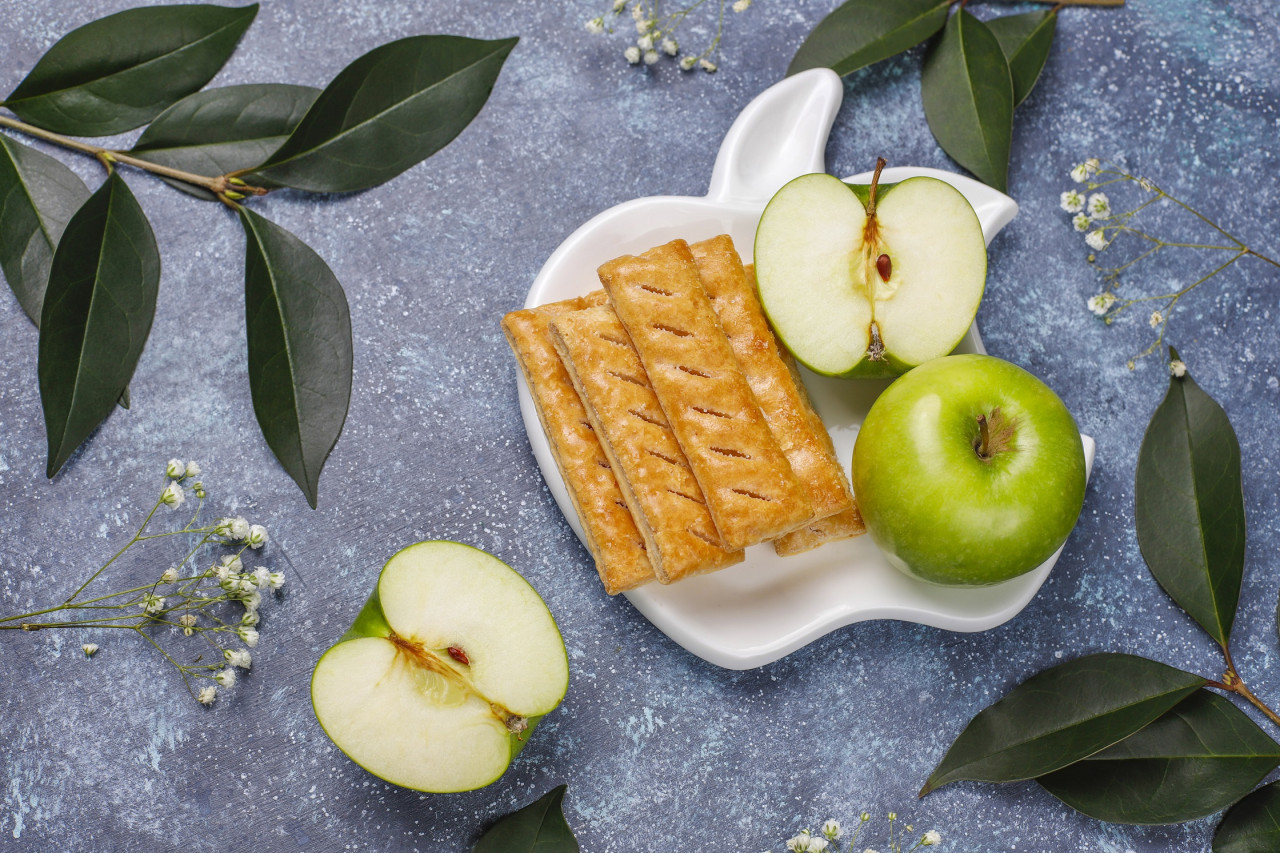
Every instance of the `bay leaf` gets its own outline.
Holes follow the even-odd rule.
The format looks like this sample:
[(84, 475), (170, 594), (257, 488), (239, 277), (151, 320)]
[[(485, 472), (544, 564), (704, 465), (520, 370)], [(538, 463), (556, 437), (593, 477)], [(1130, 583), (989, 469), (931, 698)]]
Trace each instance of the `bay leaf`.
[(38, 375), (48, 440), (47, 476), (52, 477), (124, 396), (148, 336), (154, 316), (160, 276), (160, 258), (152, 229), (131, 191), (115, 171), (69, 220), (53, 256), (41, 317), (38, 353)]
[(1203, 689), (1197, 691), (1155, 721), (1116, 744), (1081, 761), (1036, 780), (1052, 794), (1081, 813), (1109, 823), (1166, 824), (1193, 820), (1218, 811), (1241, 799), (1280, 762), (1280, 745), (1268, 736), (1248, 716), (1225, 697)]
[(827, 67), (844, 76), (858, 69), (898, 54), (927, 39), (943, 27), (946, 22), (950, 0), (899, 0), (895, 2), (880, 0), (847, 0), (817, 24), (804, 41), (788, 67), (787, 76), (816, 67)]
[[(269, 158), (292, 132), (321, 91), (312, 87), (281, 84), (247, 84), (202, 90), (180, 100), (155, 118), (143, 132), (129, 153), (144, 160), (210, 178), (249, 168)], [(173, 179), (171, 185), (205, 200), (217, 200), (211, 192)]]
[(486, 102), (506, 58), (519, 39), (486, 41), (454, 36), (426, 35), (406, 38), (375, 48), (346, 67), (323, 91), (288, 139), (270, 157), (243, 177), (248, 182), (265, 187), (288, 187), (315, 192), (350, 192), (381, 185), (444, 147), (468, 125)]
[(78, 27), (55, 43), (3, 103), (25, 121), (56, 133), (92, 137), (125, 132), (146, 123), (174, 102), (205, 85), (225, 63), (256, 14), (259, 6), (229, 7), (197, 4), (131, 8)]
[(315, 509), (320, 473), (341, 432), (348, 410), (352, 381), (353, 350), (350, 311), (342, 287), (327, 264), (294, 234), (242, 206), (238, 211), (246, 237), (245, 287), (249, 382), (256, 418), (271, 450)]
[(90, 191), (76, 174), (61, 161), (0, 134), (0, 268), (25, 313), (38, 327), (54, 251), (68, 221), (90, 196)]
[(562, 802), (567, 786), (560, 785), (529, 805), (502, 818), (484, 834), (472, 849), (472, 853), (578, 853), (580, 848), (563, 815)]
[(949, 156), (983, 182), (1003, 192), (1007, 190), (1007, 177), (1012, 135), (1013, 85), (1008, 63), (996, 37), (984, 23), (962, 9), (953, 15), (926, 55), (922, 71), (921, 91), (926, 118), (934, 137)]
[(1141, 729), (1206, 683), (1205, 679), (1141, 657), (1116, 653), (1099, 653), (1073, 660), (1032, 676), (1001, 699), (975, 716), (953, 743), (920, 792), (921, 796), (943, 785), (963, 779), (996, 782), (1008, 782), (1038, 777), (1065, 767), (1115, 743)]
[(1009, 64), (1013, 86), (1015, 106), (1023, 102), (1033, 89), (1041, 74), (1051, 49), (1057, 21), (1057, 12), (1049, 10), (1002, 16), (987, 21), (987, 26), (997, 38)]
[(1280, 849), (1280, 780), (1259, 788), (1227, 811), (1213, 837), (1212, 846), (1213, 853), (1274, 853)]
[(1224, 410), (1187, 375), (1171, 378), (1168, 391), (1149, 423), (1139, 452), (1135, 482), (1135, 524), (1141, 552), (1153, 576), (1173, 600), (1225, 649), (1228, 644), (1237, 608), (1244, 568), (1245, 527), (1240, 450), (1236, 435)]

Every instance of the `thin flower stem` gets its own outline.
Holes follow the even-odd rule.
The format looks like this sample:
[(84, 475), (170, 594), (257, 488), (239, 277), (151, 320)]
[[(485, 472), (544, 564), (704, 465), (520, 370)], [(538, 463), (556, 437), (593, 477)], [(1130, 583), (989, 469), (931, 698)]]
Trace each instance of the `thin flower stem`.
[[(92, 575), (66, 599), (65, 604), (70, 604), (86, 588), (133, 545), (139, 541), (144, 530), (163, 502), (158, 499), (156, 503), (151, 509), (133, 537), (100, 568)], [(0, 119), (5, 118), (0, 115)]]
[(42, 129), (5, 115), (0, 115), (0, 127), (6, 127), (29, 136), (66, 148), (94, 156), (110, 172), (114, 163), (121, 163), (162, 176), (206, 189), (222, 199), (229, 190), (242, 194), (265, 195), (268, 189), (247, 185), (236, 184), (233, 189), (225, 175), (212, 178), (165, 166), (134, 157), (124, 152), (90, 144)]

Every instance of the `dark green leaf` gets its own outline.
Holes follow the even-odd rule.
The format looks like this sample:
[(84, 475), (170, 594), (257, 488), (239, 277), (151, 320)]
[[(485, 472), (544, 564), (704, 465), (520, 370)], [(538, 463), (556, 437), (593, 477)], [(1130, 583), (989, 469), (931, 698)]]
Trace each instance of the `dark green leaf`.
[(55, 248), (67, 222), (89, 197), (91, 193), (77, 175), (59, 161), (30, 147), (0, 135), (0, 268), (23, 309), (38, 327), (50, 266)]
[(895, 2), (880, 0), (848, 0), (817, 24), (798, 50), (787, 71), (788, 76), (816, 67), (828, 67), (843, 76), (863, 67), (898, 54), (925, 40), (944, 26), (950, 0), (899, 0)]
[(70, 219), (54, 254), (41, 317), (38, 356), (38, 374), (49, 446), (47, 476), (52, 477), (122, 398), (142, 352), (152, 324), (160, 276), (160, 259), (151, 227), (125, 182), (114, 172)]
[(1049, 55), (1056, 26), (1057, 14), (1052, 10), (1003, 16), (987, 21), (987, 26), (996, 37), (1008, 62), (1012, 78), (1015, 106), (1025, 100), (1035, 86)]
[(206, 84), (229, 58), (241, 36), (257, 14), (257, 4), (236, 8), (207, 5), (154, 6), (126, 10), (81, 26), (55, 43), (3, 104), (30, 123), (55, 132), (79, 136), (103, 136), (127, 131), (146, 123), (171, 104)]
[[(319, 93), (316, 88), (281, 84), (250, 84), (204, 90), (186, 97), (162, 113), (145, 129), (130, 153), (145, 160), (206, 177), (215, 177), (252, 167), (272, 155), (296, 127)], [(174, 186), (202, 198), (215, 200), (213, 193), (178, 181), (171, 181)]]
[(1071, 807), (1091, 817), (1113, 823), (1152, 824), (1176, 823), (1196, 819), (1223, 809), (1243, 796), (1280, 763), (1280, 746), (1225, 697), (1200, 689), (1154, 722), (1111, 747), (1038, 780), (1048, 791)]
[(1212, 853), (1274, 853), (1280, 849), (1280, 782), (1272, 782), (1249, 795), (1228, 811), (1221, 822), (1213, 838)]
[(1240, 449), (1226, 412), (1188, 376), (1171, 378), (1168, 393), (1152, 417), (1139, 451), (1135, 487), (1135, 524), (1141, 552), (1154, 577), (1174, 600), (1222, 646), (1228, 645), (1239, 597), (1244, 565), (1245, 531)]
[(1205, 679), (1144, 658), (1124, 654), (1100, 653), (1074, 660), (1032, 676), (1000, 700), (977, 715), (954, 742), (921, 791), (921, 796), (945, 784), (963, 779), (1004, 782), (1033, 778), (1058, 770), (1115, 743), (1142, 728), (1206, 683)]
[(484, 41), (461, 37), (428, 35), (407, 38), (375, 48), (345, 68), (321, 94), (291, 136), (271, 157), (244, 178), (262, 186), (284, 186), (316, 192), (356, 191), (384, 183), (444, 147), (465, 128), (486, 102), (505, 60), (519, 39)]
[(580, 848), (563, 815), (561, 804), (567, 787), (562, 784), (531, 804), (500, 819), (472, 848), (472, 853), (578, 853)]
[(926, 56), (922, 72), (921, 89), (925, 114), (932, 132), (941, 147), (958, 163), (985, 183), (1002, 191), (1007, 190), (1007, 176), (1012, 134), (1013, 86), (1008, 63), (997, 39), (983, 22), (962, 10), (952, 16)]
[(270, 448), (315, 508), (320, 472), (344, 425), (350, 397), (353, 359), (350, 313), (343, 289), (328, 266), (310, 247), (286, 230), (243, 207), (239, 214), (247, 237), (245, 274), (249, 380), (256, 417)]

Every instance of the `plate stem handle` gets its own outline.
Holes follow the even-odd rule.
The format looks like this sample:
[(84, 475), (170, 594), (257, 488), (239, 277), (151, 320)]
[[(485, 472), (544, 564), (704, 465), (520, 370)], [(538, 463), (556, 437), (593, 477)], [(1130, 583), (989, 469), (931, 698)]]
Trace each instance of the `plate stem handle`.
[(783, 80), (767, 89), (750, 102), (731, 126), (720, 148), (715, 164), (708, 194), (710, 200), (725, 202), (764, 203), (787, 182), (803, 174), (825, 171), (824, 152), (828, 136), (843, 96), (843, 85), (838, 75), (829, 69), (820, 68), (809, 70)]

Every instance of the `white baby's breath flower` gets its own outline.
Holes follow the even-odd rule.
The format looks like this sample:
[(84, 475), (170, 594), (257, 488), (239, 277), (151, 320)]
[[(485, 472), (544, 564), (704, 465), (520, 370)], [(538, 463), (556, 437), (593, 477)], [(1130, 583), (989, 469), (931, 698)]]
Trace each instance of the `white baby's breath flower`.
[(639, 48), (633, 45), (627, 48), (624, 52), (624, 56), (629, 64), (634, 65), (640, 63), (641, 55)]
[(259, 566), (253, 570), (252, 577), (256, 586), (260, 589), (268, 586), (270, 578), (270, 570), (264, 567)]
[(1169, 366), (1171, 375), (1177, 378), (1181, 378), (1185, 376), (1187, 371), (1187, 366), (1182, 360), (1172, 360)]
[(230, 688), (235, 685), (237, 677), (235, 670), (231, 668), (224, 668), (214, 675), (214, 679), (222, 688)]
[(599, 17), (588, 20), (585, 23), (585, 28), (589, 33), (596, 34), (604, 33), (604, 26), (603, 19)]
[(243, 570), (243, 562), (238, 554), (223, 555), (220, 560), (221, 566), (226, 568), (230, 572), (239, 572)]
[(251, 528), (247, 520), (242, 517), (236, 517), (230, 520), (228, 531), (231, 539), (239, 541), (243, 541), (249, 536)]
[(1072, 219), (1072, 224), (1076, 232), (1084, 232), (1089, 228), (1091, 221), (1087, 214), (1080, 212), (1075, 215)]
[(1088, 309), (1093, 313), (1099, 316), (1105, 315), (1116, 301), (1116, 297), (1111, 293), (1101, 293), (1089, 298), (1087, 302)]
[(174, 508), (181, 506), (185, 499), (185, 493), (180, 483), (176, 480), (171, 480), (162, 493), (160, 501), (167, 506)]
[(747, 10), (752, 5), (752, 0), (737, 0), (732, 4), (732, 8), (735, 13), (741, 13)]
[(268, 584), (268, 588), (271, 590), (279, 590), (285, 584), (285, 576), (283, 571), (273, 571), (269, 573)]
[(1089, 173), (1085, 164), (1078, 164), (1070, 171), (1070, 177), (1077, 183), (1083, 183), (1088, 179)]
[(632, 8), (631, 13), (632, 18), (637, 22), (645, 21), (645, 15), (643, 7), (641, 3), (637, 2)]
[(168, 461), (166, 468), (166, 476), (175, 479), (181, 479), (185, 473), (185, 464), (179, 459), (173, 458)]
[(636, 40), (636, 46), (642, 51), (649, 51), (653, 49), (654, 42), (652, 36), (646, 33)]
[(202, 469), (198, 462), (193, 460), (186, 463), (184, 471), (185, 477), (196, 477), (202, 475)]
[(808, 830), (802, 830), (800, 833), (790, 839), (786, 843), (786, 849), (795, 853), (809, 853), (811, 840), (813, 840)]
[(809, 853), (821, 853), (829, 848), (829, 841), (825, 838), (819, 836), (810, 838), (808, 849)]
[(685, 56), (679, 61), (679, 66), (682, 71), (689, 71), (693, 69), (698, 61), (696, 56)]
[(677, 41), (669, 37), (663, 39), (661, 45), (663, 52), (670, 56), (675, 56), (679, 51), (679, 46)]
[(260, 614), (255, 610), (247, 610), (242, 615), (240, 621), (240, 625), (246, 627), (253, 627), (260, 623)]
[(98, 651), (99, 647), (97, 644), (91, 643), (86, 643), (82, 645), (82, 651), (86, 657), (91, 657)]
[(251, 627), (242, 626), (236, 629), (236, 633), (245, 644), (250, 648), (255, 648), (259, 641), (259, 633), (256, 629)]
[(621, 13), (626, 6), (628, 0), (614, 0), (612, 10), (615, 15)]
[(145, 614), (150, 614), (157, 613), (163, 609), (165, 604), (165, 598), (148, 593), (144, 595), (140, 604)]
[(941, 836), (939, 832), (931, 829), (924, 834), (921, 841), (921, 846), (935, 846), (941, 843)]
[(210, 705), (215, 701), (217, 693), (217, 687), (212, 685), (202, 689), (197, 696), (199, 702), (206, 705)]
[(1103, 193), (1095, 193), (1088, 196), (1087, 207), (1087, 211), (1090, 217), (1094, 219), (1102, 219), (1111, 216), (1112, 212), (1108, 197)]
[(183, 627), (183, 632), (185, 636), (192, 636), (197, 622), (197, 616), (193, 613), (187, 613), (180, 616), (177, 621), (179, 625)]
[(829, 840), (835, 840), (839, 838), (841, 834), (841, 828), (839, 822), (833, 819), (828, 819), (822, 824), (821, 831), (823, 836)]
[(173, 583), (177, 581), (178, 577), (178, 569), (171, 567), (163, 572), (159, 580), (160, 583)]
[(1086, 235), (1085, 240), (1088, 246), (1096, 251), (1100, 251), (1106, 248), (1110, 241), (1106, 237), (1103, 229), (1097, 229), (1090, 232)]
[(713, 62), (705, 58), (698, 61), (699, 66), (705, 71), (709, 73), (714, 73), (719, 67)]
[(223, 656), (230, 666), (248, 669), (252, 666), (252, 658), (248, 651), (240, 649), (226, 649)]
[(1076, 213), (1083, 210), (1085, 203), (1085, 196), (1077, 190), (1071, 189), (1061, 193), (1060, 198), (1060, 206), (1063, 211), (1070, 213)]
[(269, 538), (267, 529), (264, 526), (255, 524), (251, 526), (245, 540), (249, 547), (256, 550), (261, 548), (267, 543)]
[(261, 600), (261, 593), (254, 591), (244, 595), (241, 601), (247, 612), (252, 612), (256, 611), (260, 608)]
[(636, 20), (635, 26), (637, 33), (643, 34), (648, 32), (652, 29), (655, 22), (644, 18)]
[(657, 63), (660, 58), (660, 54), (655, 50), (649, 50), (644, 53), (643, 57), (644, 65), (651, 66)]
[(1091, 176), (1097, 173), (1101, 166), (1100, 158), (1090, 158), (1085, 161), (1085, 165), (1089, 171)]
[(198, 499), (204, 499), (207, 495), (202, 482), (197, 481), (192, 484), (193, 492)]
[(1148, 192), (1157, 192), (1156, 186), (1148, 179), (1144, 177), (1137, 178), (1138, 185), (1144, 190)]
[(1149, 325), (1153, 328), (1158, 328), (1164, 321), (1164, 316), (1162, 312), (1157, 310), (1157, 311), (1152, 312), (1149, 318)]

